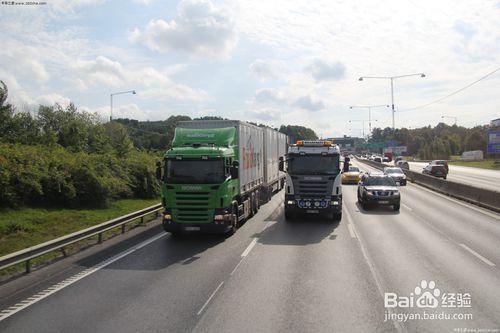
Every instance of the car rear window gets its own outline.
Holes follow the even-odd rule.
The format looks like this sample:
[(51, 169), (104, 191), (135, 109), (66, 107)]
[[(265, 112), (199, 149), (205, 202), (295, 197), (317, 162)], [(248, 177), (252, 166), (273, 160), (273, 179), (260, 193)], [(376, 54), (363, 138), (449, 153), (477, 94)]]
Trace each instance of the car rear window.
[(364, 181), (364, 185), (367, 186), (374, 186), (378, 185), (383, 186), (396, 186), (395, 181), (390, 177), (369, 177)]

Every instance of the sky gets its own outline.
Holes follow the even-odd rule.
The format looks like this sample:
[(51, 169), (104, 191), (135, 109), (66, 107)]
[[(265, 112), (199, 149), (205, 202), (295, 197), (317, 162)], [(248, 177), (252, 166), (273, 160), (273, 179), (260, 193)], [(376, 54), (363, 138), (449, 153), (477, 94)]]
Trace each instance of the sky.
[[(354, 105), (385, 105), (391, 102), (390, 81), (381, 79), (357, 80), (361, 76), (393, 76), (425, 72), (425, 77), (413, 76), (394, 80), (395, 126), (415, 128), (444, 122), (452, 124), (457, 116), (458, 124), (469, 127), (488, 123), (492, 119), (500, 117), (500, 71), (457, 95), (424, 108), (412, 109), (455, 91), (500, 67), (500, 0), (399, 0), (373, 1), (231, 0), (120, 0), (47, 0), (45, 5), (0, 5), (0, 79), (8, 85), (11, 102), (20, 110), (36, 110), (39, 104), (67, 104), (71, 101), (81, 110), (98, 113), (104, 120), (110, 117), (110, 93), (133, 90), (138, 94), (122, 94), (114, 97), (114, 116), (145, 120), (162, 120), (177, 114), (193, 116), (215, 115), (271, 125), (290, 124), (310, 127), (323, 137), (347, 135), (360, 136), (363, 128), (368, 132), (368, 111), (364, 108), (349, 108)], [(372, 108), (372, 126), (380, 127), (392, 126), (390, 107)]]

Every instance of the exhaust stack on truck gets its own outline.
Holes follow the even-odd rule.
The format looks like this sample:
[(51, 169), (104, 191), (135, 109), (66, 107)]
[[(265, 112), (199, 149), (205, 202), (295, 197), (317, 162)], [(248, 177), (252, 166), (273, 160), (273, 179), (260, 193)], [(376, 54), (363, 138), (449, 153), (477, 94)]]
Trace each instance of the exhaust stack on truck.
[(234, 232), (241, 222), (254, 215), (259, 209), (261, 202), (267, 201), (274, 192), (282, 188), (284, 175), (279, 169), (279, 161), (285, 154), (287, 142), (285, 135), (274, 130), (255, 126), (241, 121), (221, 120), (206, 120), (201, 121), (184, 121), (179, 123), (175, 131), (172, 147), (164, 156), (164, 163), (158, 165), (157, 174), (162, 181), (162, 203), (164, 207), (163, 224), (165, 231), (175, 233), (190, 231), (212, 232), (219, 233)]

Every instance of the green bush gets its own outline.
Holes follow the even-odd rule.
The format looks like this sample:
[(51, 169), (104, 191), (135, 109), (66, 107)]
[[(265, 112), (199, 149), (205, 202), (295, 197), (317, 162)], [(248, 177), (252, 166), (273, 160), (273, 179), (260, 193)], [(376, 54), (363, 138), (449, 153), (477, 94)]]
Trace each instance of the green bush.
[(103, 207), (108, 205), (111, 200), (126, 198), (156, 198), (159, 194), (159, 187), (155, 178), (155, 159), (152, 155), (142, 152), (132, 151), (122, 157), (118, 157), (113, 154), (98, 154), (81, 152), (73, 153), (68, 150), (58, 146), (49, 147), (45, 146), (32, 146), (17, 144), (0, 144), (0, 207), (35, 206), (94, 207)]

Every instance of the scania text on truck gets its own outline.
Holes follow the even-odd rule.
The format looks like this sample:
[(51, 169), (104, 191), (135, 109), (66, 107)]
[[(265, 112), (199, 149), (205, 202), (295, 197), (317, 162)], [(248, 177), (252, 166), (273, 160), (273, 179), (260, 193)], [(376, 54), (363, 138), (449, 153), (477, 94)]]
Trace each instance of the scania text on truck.
[(163, 226), (165, 231), (175, 234), (193, 231), (216, 233), (233, 233), (243, 221), (257, 213), (262, 202), (266, 202), (273, 193), (283, 187), (285, 174), (279, 171), (280, 161), (286, 153), (287, 136), (272, 129), (258, 127), (241, 121), (223, 120), (201, 120), (199, 121), (182, 121), (176, 127), (171, 149), (166, 152), (163, 163), (157, 164), (157, 176), (162, 182)]
[(341, 220), (342, 214), (342, 195), (340, 161), (340, 149), (330, 141), (317, 140), (311, 141), (298, 140), (296, 144), (289, 147), (288, 153), (286, 158), (287, 166), (285, 198), (285, 219), (292, 219), (297, 213), (314, 214), (324, 214), (335, 220)]

